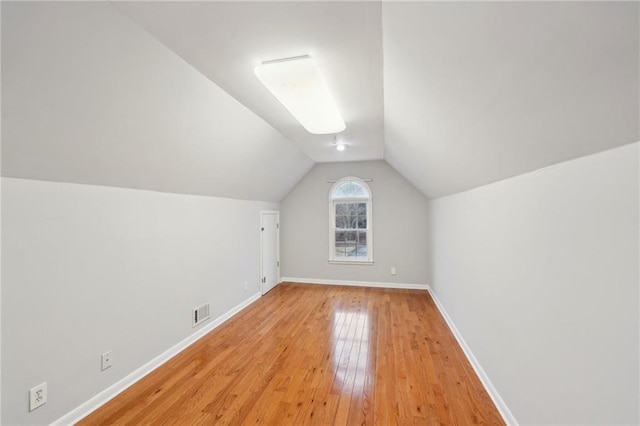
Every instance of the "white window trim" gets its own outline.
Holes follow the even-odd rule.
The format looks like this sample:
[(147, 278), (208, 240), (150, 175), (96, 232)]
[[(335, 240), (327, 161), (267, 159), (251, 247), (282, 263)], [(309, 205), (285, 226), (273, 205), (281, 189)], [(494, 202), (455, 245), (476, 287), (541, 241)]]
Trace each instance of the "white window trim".
[[(373, 195), (370, 187), (363, 179), (353, 176), (349, 176), (337, 180), (331, 188), (329, 192), (329, 201), (328, 205), (329, 209), (329, 257), (328, 261), (330, 264), (351, 265), (374, 265), (373, 244), (373, 218), (372, 201)], [(351, 260), (345, 257), (335, 257), (335, 204), (349, 202), (364, 202), (367, 204), (367, 260), (355, 259)], [(347, 198), (333, 199), (332, 195), (336, 187), (346, 181), (357, 181), (360, 185), (364, 186), (369, 194), (369, 198)]]

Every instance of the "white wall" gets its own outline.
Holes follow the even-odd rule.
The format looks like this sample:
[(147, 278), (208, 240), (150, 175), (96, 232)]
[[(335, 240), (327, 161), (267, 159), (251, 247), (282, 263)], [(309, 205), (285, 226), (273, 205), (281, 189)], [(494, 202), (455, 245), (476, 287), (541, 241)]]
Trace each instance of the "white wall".
[[(316, 164), (281, 203), (281, 271), (283, 277), (374, 282), (427, 284), (427, 267), (424, 260), (427, 256), (427, 199), (384, 161), (368, 161), (363, 162), (325, 163)], [(346, 176), (374, 179), (369, 183), (373, 194), (373, 229), (374, 265), (337, 265), (328, 263), (329, 249), (329, 192), (333, 184), (327, 181), (334, 181)], [(394, 265), (397, 269), (397, 276), (392, 276), (389, 270)]]
[[(0, 426), (2, 423), (2, 385), (3, 381), (2, 368), (2, 321), (3, 317), (2, 306), (3, 301), (2, 300), (2, 268), (2, 247), (1, 249), (2, 244), (0, 243)], [(2, 185), (0, 185), (0, 223), (2, 222)], [(2, 241), (2, 227), (0, 224), (0, 242)]]
[[(278, 208), (278, 204), (215, 197), (278, 202), (313, 164), (295, 145), (144, 30), (109, 2), (2, 2), (2, 293), (1, 308), (2, 356), (2, 424), (43, 424), (53, 421), (194, 332), (190, 323), (191, 307), (210, 300), (215, 318), (259, 291), (259, 210)], [(48, 382), (49, 402), (28, 414), (27, 390), (44, 381)], [(101, 373), (100, 354), (113, 349), (114, 367)]]
[(639, 418), (639, 148), (637, 143), (575, 160), (430, 202), (430, 227), (433, 271), (431, 284), (466, 341), (520, 424), (638, 424)]
[[(200, 196), (171, 194), (119, 188), (2, 178), (2, 297), (3, 425), (50, 423), (194, 332), (191, 323), (191, 308), (209, 300), (214, 319), (259, 291), (259, 211), (278, 209), (277, 204)], [(27, 389), (44, 381), (48, 382), (48, 404), (28, 413)], [(100, 372), (100, 355), (107, 350), (113, 350), (113, 368)]]

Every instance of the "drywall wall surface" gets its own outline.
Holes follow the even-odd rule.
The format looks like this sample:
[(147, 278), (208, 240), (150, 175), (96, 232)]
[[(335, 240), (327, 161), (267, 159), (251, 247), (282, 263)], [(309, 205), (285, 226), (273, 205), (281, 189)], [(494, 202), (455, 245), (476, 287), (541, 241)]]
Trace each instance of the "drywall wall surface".
[[(369, 161), (365, 162), (319, 163), (303, 178), (281, 203), (281, 254), (282, 276), (287, 277), (335, 280), (425, 284), (427, 279), (426, 255), (427, 245), (427, 199), (384, 161)], [(373, 179), (368, 183), (372, 191), (374, 265), (343, 265), (329, 264), (329, 193), (334, 181), (347, 176), (354, 176), (364, 179)], [(392, 266), (396, 267), (397, 275), (393, 276), (390, 272)]]
[[(1, 387), (2, 379), (2, 332), (1, 328), (2, 308), (2, 281), (1, 277), (2, 263), (0, 260), (0, 424), (2, 423), (2, 385)], [(1, 37), (2, 7), (0, 4), (0, 58), (2, 57), (1, 52)], [(2, 207), (2, 196), (1, 198), (2, 191), (1, 184), (0, 186), (0, 223), (1, 225)], [(0, 67), (0, 93), (2, 93), (2, 89), (1, 66)], [(0, 242), (2, 239), (2, 228), (0, 224)], [(0, 147), (1, 145), (1, 125), (2, 120), (0, 120)], [(0, 148), (0, 177), (1, 175), (1, 150)], [(1, 115), (1, 100), (0, 98), (0, 117)], [(1, 260), (1, 243), (0, 245), (0, 258)]]
[(635, 143), (561, 164), (430, 202), (430, 228), (432, 259), (432, 284), (438, 297), (482, 366), (520, 424), (531, 425), (638, 424), (639, 380), (639, 144)]
[(136, 24), (110, 1), (2, 2), (2, 111), (2, 173), (8, 177), (80, 183), (274, 202), (279, 202), (314, 163), (293, 143)]
[[(196, 331), (191, 322), (191, 309), (205, 302), (211, 303), (211, 317), (216, 318), (259, 291), (259, 234), (260, 210), (277, 210), (278, 204), (87, 185), (2, 178), (2, 332), (3, 340), (2, 425), (49, 424)], [(48, 385), (48, 403), (32, 412), (28, 411), (27, 389), (46, 381)], [(101, 372), (101, 353), (113, 350), (113, 367)]]

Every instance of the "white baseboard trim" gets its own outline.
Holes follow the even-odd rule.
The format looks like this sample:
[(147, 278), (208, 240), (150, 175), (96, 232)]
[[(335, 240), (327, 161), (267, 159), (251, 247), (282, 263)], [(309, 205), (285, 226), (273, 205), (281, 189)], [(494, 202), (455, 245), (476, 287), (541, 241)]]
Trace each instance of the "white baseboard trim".
[(261, 297), (261, 293), (256, 293), (206, 325), (201, 329), (186, 338), (170, 348), (166, 351), (145, 364), (76, 408), (53, 422), (52, 425), (70, 425), (76, 423), (100, 407), (138, 381), (153, 371), (195, 342)]
[(475, 372), (507, 425), (514, 426), (518, 425), (517, 421), (481, 366), (452, 320), (432, 289), (429, 285), (427, 289), (441, 314), (463, 351)]
[(499, 394), (486, 373), (469, 347), (459, 331), (432, 289), (428, 284), (387, 283), (379, 282), (348, 281), (336, 280), (283, 277), (280, 282), (289, 282), (313, 284), (356, 286), (387, 288), (410, 289), (419, 289), (428, 291), (435, 303), (438, 309), (481, 382), (507, 425), (514, 426), (519, 424), (502, 398)]
[(415, 289), (426, 290), (430, 287), (426, 284), (404, 283), (374, 282), (366, 281), (348, 281), (340, 280), (320, 279), (304, 278), (282, 277), (280, 282), (291, 282), (309, 284), (341, 285), (348, 286), (368, 287), (402, 289)]

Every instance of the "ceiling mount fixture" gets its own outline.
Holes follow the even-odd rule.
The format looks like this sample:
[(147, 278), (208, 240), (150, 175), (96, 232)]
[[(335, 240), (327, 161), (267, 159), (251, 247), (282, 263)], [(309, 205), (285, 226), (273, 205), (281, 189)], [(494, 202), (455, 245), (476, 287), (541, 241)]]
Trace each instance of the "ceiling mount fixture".
[(348, 144), (344, 143), (338, 143), (337, 141), (337, 137), (338, 136), (334, 135), (333, 142), (333, 146), (339, 151), (344, 151), (348, 146)]
[(314, 60), (308, 55), (263, 62), (254, 69), (255, 74), (265, 86), (304, 127), (309, 132), (315, 134), (325, 134), (338, 133), (344, 130), (346, 126), (333, 97)]

